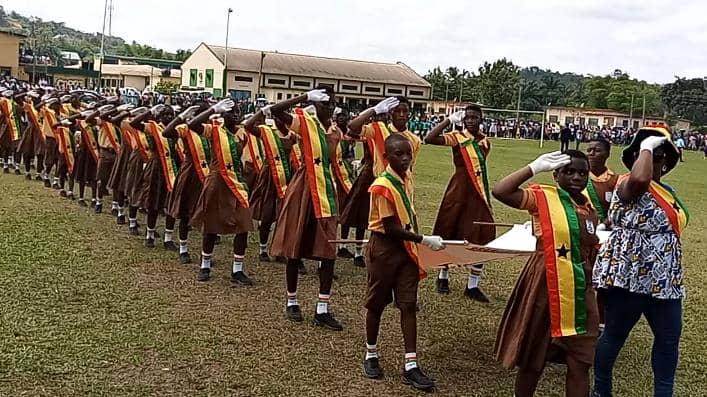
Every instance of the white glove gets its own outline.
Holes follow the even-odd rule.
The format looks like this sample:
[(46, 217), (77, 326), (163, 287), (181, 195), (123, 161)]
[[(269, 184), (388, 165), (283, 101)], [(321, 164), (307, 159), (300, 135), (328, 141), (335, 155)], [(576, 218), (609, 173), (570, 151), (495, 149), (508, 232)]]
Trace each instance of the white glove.
[(83, 111), (80, 113), (83, 118), (85, 118), (91, 115), (95, 112), (93, 109), (91, 109)]
[(271, 105), (268, 105), (261, 108), (261, 111), (266, 118), (272, 118)]
[(316, 115), (316, 108), (312, 105), (310, 105), (304, 108), (304, 109), (308, 114), (312, 115)]
[(119, 106), (118, 105), (117, 110), (120, 111), (129, 110), (135, 107), (131, 104), (124, 104)]
[(440, 236), (436, 236), (432, 235), (434, 236), (423, 236), (421, 243), (421, 244), (426, 246), (430, 248), (435, 251), (440, 250), (444, 248), (443, 240)]
[(232, 99), (229, 98), (223, 99), (210, 107), (216, 113), (225, 113), (231, 110), (235, 105), (235, 104)]
[(608, 230), (607, 227), (608, 226), (604, 223), (599, 223), (599, 224), (596, 229), (596, 231), (604, 231)]
[(98, 108), (98, 110), (102, 113), (109, 111), (115, 106), (112, 105), (103, 105)]
[(177, 116), (182, 120), (186, 120), (192, 116), (200, 107), (199, 105), (194, 105), (187, 108)]
[(75, 142), (79, 142), (81, 139), (81, 133), (80, 131), (76, 131), (74, 134), (74, 140)]
[(463, 120), (465, 115), (465, 111), (457, 111), (459, 112), (452, 113), (448, 118), (451, 124), (455, 125), (460, 124), (461, 124)]
[(105, 100), (108, 102), (115, 102), (119, 100), (119, 97), (117, 96), (110, 96), (105, 98)]
[(382, 114), (387, 113), (391, 110), (399, 105), (400, 101), (395, 97), (389, 97), (376, 104), (373, 108), (376, 114)]
[(38, 98), (39, 96), (39, 94), (37, 92), (33, 91), (29, 91), (28, 90), (27, 95), (34, 98)]
[(156, 104), (158, 105), (153, 106), (150, 110), (154, 117), (160, 114), (165, 109), (165, 105), (161, 104)]
[(131, 116), (134, 116), (138, 114), (148, 110), (146, 107), (140, 107), (133, 109), (129, 112)]
[(569, 155), (561, 153), (560, 151), (554, 151), (556, 152), (546, 153), (541, 155), (528, 165), (534, 176), (541, 172), (553, 171), (570, 163), (571, 159)]
[(71, 121), (67, 119), (62, 119), (64, 120), (61, 120), (60, 124), (64, 125), (65, 126), (71, 126)]
[(311, 90), (306, 93), (307, 97), (307, 100), (313, 102), (324, 102), (329, 101), (330, 97), (329, 96), (324, 89), (313, 89), (315, 90)]
[(644, 139), (640, 144), (640, 151), (646, 150), (652, 153), (654, 149), (658, 147), (665, 142), (666, 142), (667, 138), (666, 137), (650, 136)]

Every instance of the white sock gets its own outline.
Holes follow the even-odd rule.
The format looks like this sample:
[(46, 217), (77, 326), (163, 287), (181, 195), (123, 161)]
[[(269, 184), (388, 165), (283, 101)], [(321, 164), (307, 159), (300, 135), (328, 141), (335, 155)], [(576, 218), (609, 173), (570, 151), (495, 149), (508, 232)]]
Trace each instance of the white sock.
[(297, 293), (295, 292), (289, 292), (288, 290), (287, 295), (287, 307), (293, 306), (297, 306), (299, 305), (297, 299)]
[(337, 244), (339, 250), (344, 249), (348, 248), (347, 247), (346, 244), (342, 243), (338, 243), (340, 244)]
[(355, 248), (355, 256), (358, 257), (359, 257), (363, 256), (363, 247), (358, 245)]
[(234, 254), (234, 258), (232, 267), (232, 271), (233, 273), (242, 272), (243, 270), (243, 266), (244, 256)]
[(447, 280), (449, 279), (449, 276), (448, 269), (444, 268), (441, 268), (438, 277), (438, 279), (442, 279)]
[(179, 251), (180, 255), (183, 254), (188, 253), (188, 240), (180, 240), (179, 247)]
[(165, 229), (164, 234), (164, 243), (173, 241), (173, 232), (174, 230)]
[(472, 266), (471, 269), (468, 280), (467, 287), (469, 289), (478, 288), (482, 272), (482, 269), (475, 267), (477, 266)]
[(54, 177), (53, 179), (53, 183), (56, 184), (58, 184), (59, 180), (59, 179), (58, 177)]
[(154, 239), (155, 235), (155, 229), (146, 228), (146, 239)]
[(102, 205), (102, 198), (97, 198), (96, 200), (96, 204), (98, 205)]
[(260, 243), (259, 246), (259, 253), (262, 254), (266, 254), (268, 251), (267, 247), (267, 243), (263, 244), (264, 243)]
[(377, 352), (377, 344), (369, 345), (367, 342), (366, 347), (366, 353), (365, 360), (367, 360), (373, 358), (379, 358), (379, 356)]
[(118, 202), (116, 201), (112, 201), (111, 204), (111, 210), (117, 210), (121, 207), (118, 206)]
[(137, 227), (137, 218), (129, 218), (129, 227), (133, 228), (136, 227)]
[(413, 353), (405, 353), (405, 371), (409, 371), (410, 370), (418, 367), (417, 363), (417, 359), (416, 352), (411, 352)]
[(319, 314), (327, 313), (328, 311), (328, 304), (330, 296), (329, 294), (321, 294), (321, 292), (318, 296), (318, 300), (316, 309), (316, 313)]
[(211, 264), (212, 254), (208, 254), (204, 252), (202, 252), (202, 258), (201, 265), (201, 269), (209, 269), (211, 268)]
[(123, 207), (118, 206), (117, 209), (117, 216), (119, 217), (124, 216), (124, 214)]

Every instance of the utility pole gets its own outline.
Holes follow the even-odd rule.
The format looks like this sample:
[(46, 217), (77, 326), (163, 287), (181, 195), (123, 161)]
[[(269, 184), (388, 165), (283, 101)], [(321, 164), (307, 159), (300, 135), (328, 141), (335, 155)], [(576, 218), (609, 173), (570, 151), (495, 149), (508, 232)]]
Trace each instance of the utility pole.
[(104, 56), (105, 34), (107, 14), (108, 8), (108, 0), (105, 0), (104, 5), (103, 25), (102, 30), (100, 50), (99, 70), (99, 77), (97, 86), (100, 93), (100, 89), (102, 86), (102, 68)]
[(449, 81), (446, 82), (445, 100), (445, 108), (446, 106), (446, 102), (448, 101), (449, 87)]
[(108, 25), (108, 36), (111, 37), (112, 37), (112, 20), (113, 4), (113, 0), (110, 0), (109, 8)]
[(646, 103), (646, 97), (644, 93), (643, 100), (642, 118), (642, 121), (641, 126), (645, 126), (645, 121)]
[(522, 82), (523, 81), (519, 80), (518, 95), (517, 103), (516, 122), (516, 138), (520, 137), (519, 136), (520, 128), (520, 114), (521, 98), (522, 86)]
[(629, 129), (632, 129), (633, 127), (633, 119), (632, 121), (633, 115), (634, 97), (634, 93), (632, 93), (631, 96), (630, 114), (629, 121)]
[(228, 78), (227, 80), (228, 66), (228, 41), (229, 35), (230, 15), (233, 11), (233, 9), (229, 7), (227, 11), (226, 39), (225, 41), (224, 64), (223, 87), (223, 91), (222, 96), (223, 94), (224, 98), (227, 93), (227, 84)]

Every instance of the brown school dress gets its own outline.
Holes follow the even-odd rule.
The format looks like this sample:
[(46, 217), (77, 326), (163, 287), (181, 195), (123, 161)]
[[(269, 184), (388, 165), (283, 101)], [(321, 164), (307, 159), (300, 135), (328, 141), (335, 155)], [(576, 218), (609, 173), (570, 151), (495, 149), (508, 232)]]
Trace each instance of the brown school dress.
[[(252, 218), (265, 224), (273, 224), (277, 219), (281, 205), (281, 201), (278, 196), (277, 192), (277, 188), (273, 179), (272, 173), (270, 168), (269, 161), (265, 160), (256, 180), (255, 185), (250, 194), (250, 205), (252, 209)], [(284, 161), (288, 161), (291, 153), (292, 147), (296, 142), (296, 136), (292, 134), (287, 137), (280, 136), (287, 157)], [(296, 171), (291, 170), (291, 176)]]
[(25, 128), (21, 139), (18, 145), (18, 150), (26, 156), (43, 156), (45, 151), (45, 143), (41, 129), (36, 126), (29, 120), (26, 128)]
[(552, 339), (551, 333), (547, 286), (542, 240), (535, 198), (530, 191), (526, 189), (522, 209), (526, 209), (533, 217), (535, 233), (538, 237), (536, 253), (531, 256), (523, 268), (515, 285), (505, 309), (498, 330), (494, 350), (496, 359), (500, 361), (505, 368), (521, 367), (542, 370), (548, 361), (564, 363), (568, 355), (585, 364), (592, 365), (598, 336), (599, 317), (594, 288), (592, 286), (592, 269), (597, 252), (598, 239), (594, 233), (599, 220), (589, 201), (584, 205), (575, 204), (580, 225), (581, 257), (583, 261), (586, 284), (585, 301), (587, 313), (587, 334)]
[(97, 162), (91, 154), (82, 136), (81, 135), (81, 140), (76, 143), (75, 161), (73, 175), (76, 182), (91, 183), (96, 180), (97, 168)]
[[(273, 236), (271, 251), (271, 256), (282, 256), (288, 258), (320, 260), (334, 260), (336, 256), (336, 245), (327, 241), (336, 238), (337, 222), (337, 217), (316, 218), (311, 197), (304, 156), (302, 166), (294, 175), (288, 186), (282, 205)], [(333, 123), (325, 134), (328, 147), (332, 147), (338, 144), (342, 133)], [(296, 115), (293, 115), (293, 124), (289, 127), (294, 133), (299, 134), (299, 123)], [(332, 178), (335, 178), (332, 170)]]
[[(144, 165), (145, 163), (139, 151), (136, 147), (131, 153), (128, 162), (125, 177), (125, 188), (124, 192), (129, 199), (130, 203), (130, 206), (139, 206), (139, 198), (140, 192), (139, 188), (144, 170)], [(134, 135), (132, 139), (137, 139)]]
[(604, 212), (608, 214), (611, 198), (611, 194), (614, 190), (619, 176), (609, 169), (607, 169), (601, 176), (596, 176), (590, 172), (590, 178), (595, 188), (598, 197)]
[(203, 185), (197, 173), (195, 165), (188, 145), (184, 145), (185, 156), (177, 174), (173, 190), (171, 193), (167, 208), (168, 215), (176, 219), (183, 219), (190, 220), (195, 211), (200, 196), (203, 188)]
[[(473, 185), (465, 166), (464, 160), (458, 145), (452, 146), (453, 161), (456, 168), (449, 182), (439, 208), (433, 228), (433, 234), (438, 235), (445, 239), (454, 240), (466, 240), (472, 243), (484, 245), (496, 238), (495, 226), (491, 226), (474, 224), (475, 221), (488, 222), (494, 222), (492, 214), (482, 197)], [(490, 147), (481, 146), (483, 154), (487, 159)]]
[[(212, 160), (209, 166), (209, 173), (205, 179), (201, 193), (191, 220), (191, 225), (200, 229), (203, 234), (239, 234), (248, 232), (253, 230), (251, 209), (243, 207), (228, 186), (220, 173), (218, 159), (214, 150), (213, 140), (218, 138), (212, 135), (210, 126), (205, 125), (204, 132), (211, 142), (212, 154)], [(238, 140), (238, 154), (242, 154), (244, 142)], [(236, 167), (242, 167), (239, 161)]]
[(370, 152), (368, 146), (364, 144), (364, 153), (359, 174), (355, 180), (349, 193), (346, 197), (341, 210), (339, 221), (341, 225), (361, 229), (367, 229), (370, 205), (370, 193), (367, 191), (375, 179), (373, 168), (373, 160)]
[[(137, 188), (139, 191), (136, 202), (138, 206), (147, 210), (159, 211), (165, 208), (168, 198), (168, 191), (162, 167), (162, 162), (160, 157), (157, 153), (155, 149), (153, 140), (149, 140), (150, 144), (150, 150), (153, 154), (145, 165), (142, 176)], [(146, 123), (144, 128), (148, 128)]]
[[(108, 186), (115, 196), (117, 191), (126, 194), (126, 180), (129, 161), (132, 156), (133, 150), (132, 146), (130, 144), (131, 138), (126, 136), (129, 132), (125, 130), (121, 129), (122, 140), (120, 148), (120, 152), (116, 158), (113, 164), (108, 181)], [(114, 128), (120, 128), (116, 124)]]

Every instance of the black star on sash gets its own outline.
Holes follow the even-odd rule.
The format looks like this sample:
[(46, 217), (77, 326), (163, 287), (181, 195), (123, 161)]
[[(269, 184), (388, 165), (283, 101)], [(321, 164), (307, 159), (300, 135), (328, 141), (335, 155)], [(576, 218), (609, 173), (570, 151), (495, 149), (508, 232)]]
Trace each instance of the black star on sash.
[(680, 210), (680, 208), (676, 200), (675, 202), (673, 202), (672, 206), (678, 213)]
[(314, 159), (315, 166), (316, 165), (320, 165), (322, 161), (321, 158), (318, 157)]
[(410, 231), (412, 229), (412, 225), (410, 224), (406, 224), (405, 226), (405, 230), (408, 231)]
[(225, 165), (226, 169), (231, 170), (233, 169), (233, 165), (232, 163), (228, 163)]
[(339, 160), (338, 163), (338, 165), (343, 165), (343, 161)]
[(570, 250), (566, 248), (564, 244), (562, 244), (562, 246), (558, 249), (556, 250), (558, 254), (558, 256), (565, 258), (567, 258), (567, 254), (571, 251)]
[(477, 171), (476, 174), (477, 178), (478, 177), (482, 176), (482, 172), (481, 171)]
[(205, 168), (207, 167), (207, 163), (204, 161), (202, 161), (200, 165), (201, 165), (201, 168)]
[(170, 152), (169, 151), (165, 151), (165, 157), (169, 157), (170, 156)]
[(274, 155), (274, 160), (276, 161), (280, 161), (280, 157), (276, 155), (275, 157)]

